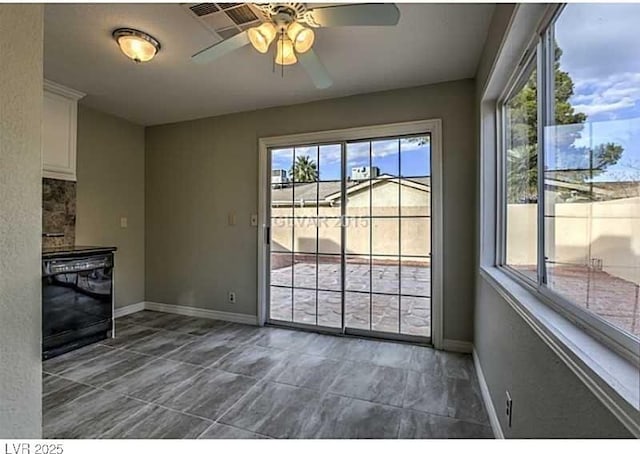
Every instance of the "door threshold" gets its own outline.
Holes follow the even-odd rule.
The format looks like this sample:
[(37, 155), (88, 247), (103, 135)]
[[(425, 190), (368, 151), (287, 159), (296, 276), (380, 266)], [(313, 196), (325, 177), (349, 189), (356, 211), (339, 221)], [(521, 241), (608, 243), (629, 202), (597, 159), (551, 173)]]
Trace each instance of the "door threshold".
[(433, 348), (432, 339), (428, 337), (409, 335), (360, 330), (352, 328), (346, 328), (344, 332), (339, 328), (324, 327), (291, 322), (268, 320), (265, 324), (266, 327), (271, 327), (303, 331), (321, 334), (362, 339), (415, 345)]

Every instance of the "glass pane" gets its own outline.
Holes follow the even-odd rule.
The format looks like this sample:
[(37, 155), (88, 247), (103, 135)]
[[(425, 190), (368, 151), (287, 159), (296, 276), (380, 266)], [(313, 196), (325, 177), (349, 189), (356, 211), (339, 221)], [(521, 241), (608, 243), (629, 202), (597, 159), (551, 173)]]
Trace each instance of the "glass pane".
[(537, 102), (536, 71), (532, 70), (523, 84), (506, 103), (506, 123), (505, 128), (506, 150), (506, 263), (532, 279), (536, 279), (537, 273)]
[(431, 297), (431, 272), (429, 259), (415, 258), (409, 258), (403, 257), (401, 264), (401, 271), (400, 294), (405, 295), (427, 297)]
[(352, 328), (366, 330), (370, 329), (370, 293), (345, 292), (345, 322), (347, 327)]
[(274, 285), (292, 287), (293, 265), (293, 255), (290, 253), (277, 253), (273, 252), (270, 257), (271, 271), (271, 284)]
[(314, 214), (307, 217), (298, 217), (291, 220), (293, 227), (293, 238), (294, 242), (293, 246), (295, 252), (310, 253), (315, 253), (317, 246), (317, 218)]
[(330, 290), (341, 291), (341, 258), (337, 256), (318, 255), (318, 288), (325, 290)]
[(288, 218), (272, 218), (271, 223), (271, 251), (288, 252), (292, 252), (293, 219)]
[(397, 295), (399, 294), (400, 282), (400, 262), (398, 258), (382, 256), (372, 256), (372, 267), (371, 265), (372, 273), (371, 288), (373, 292), (388, 293)]
[(372, 178), (380, 176), (388, 176), (395, 177), (399, 176), (400, 170), (400, 139), (386, 139), (384, 140), (376, 140), (371, 142), (371, 156), (373, 175), (372, 173)]
[(271, 217), (286, 216), (292, 216), (291, 210), (293, 197), (292, 189), (290, 184), (289, 171), (292, 167), (293, 161), (293, 148), (277, 149), (271, 150)]
[(430, 177), (431, 141), (429, 135), (400, 139), (401, 167), (401, 176), (406, 177), (414, 178), (417, 177)]
[(401, 327), (400, 332), (404, 334), (428, 337), (430, 334), (431, 310), (431, 302), (430, 298), (423, 298), (402, 296), (400, 300), (401, 308), (400, 314), (401, 318)]
[(375, 331), (398, 333), (399, 331), (399, 296), (372, 294), (372, 329)]
[(316, 256), (313, 254), (295, 254), (295, 260), (293, 272), (293, 287), (302, 287), (314, 289), (316, 288)]
[(316, 325), (316, 290), (310, 290), (293, 288), (293, 321), (297, 323), (309, 324)]
[(372, 155), (372, 177), (374, 178), (371, 183), (371, 206), (372, 216), (399, 216), (400, 192), (400, 187), (398, 178), (400, 162), (399, 139), (375, 141), (371, 144)]
[(401, 253), (403, 255), (428, 257), (431, 251), (431, 241), (430, 218), (404, 218), (400, 219)]
[(370, 220), (367, 218), (349, 217), (345, 219), (346, 237), (346, 241), (345, 250), (347, 254), (370, 254)]
[(400, 187), (400, 212), (401, 216), (430, 216), (430, 177), (417, 177), (409, 179), (402, 179)]
[(339, 328), (342, 326), (341, 292), (319, 291), (318, 294), (318, 325)]
[(349, 216), (370, 216), (370, 201), (371, 193), (370, 186), (371, 170), (370, 151), (371, 143), (367, 142), (347, 143), (346, 148), (347, 195), (346, 208), (346, 214)]
[(271, 286), (270, 289), (270, 315), (271, 319), (283, 321), (292, 321), (292, 289), (288, 288), (275, 287)]
[(308, 217), (315, 217), (317, 213), (318, 182), (308, 182), (306, 183), (292, 183), (291, 185), (293, 196), (293, 216), (301, 218)]
[(318, 179), (318, 146), (312, 146), (310, 147), (296, 147), (294, 150), (294, 163), (290, 170), (290, 176), (292, 181), (296, 183), (301, 183), (316, 182)]
[(347, 256), (345, 263), (345, 289), (348, 290), (369, 292), (371, 284), (370, 270), (371, 264), (370, 258), (367, 254), (366, 256)]
[(400, 223), (398, 218), (373, 218), (371, 221), (372, 228), (371, 232), (372, 238), (372, 253), (376, 255), (385, 255), (398, 256), (400, 252), (399, 249), (399, 225)]
[(342, 161), (341, 156), (341, 144), (331, 144), (329, 145), (321, 145), (319, 148), (318, 165), (319, 163), (319, 177), (320, 181), (329, 182), (335, 182), (340, 183), (341, 179), (341, 165)]
[(326, 254), (341, 254), (341, 223), (339, 218), (322, 218), (318, 220), (318, 252)]
[[(629, 44), (640, 42), (640, 5), (604, 4), (568, 4), (557, 19), (554, 30), (556, 48), (553, 125), (545, 128), (545, 248), (547, 285), (565, 298), (628, 333), (640, 337), (640, 257), (638, 253), (640, 241), (640, 139), (640, 57), (638, 46)], [(598, 22), (598, 40), (593, 40), (593, 20)], [(590, 40), (588, 55), (584, 50), (585, 40)]]
[(400, 198), (400, 186), (398, 178), (386, 177), (371, 180), (371, 208), (372, 216), (399, 216)]
[[(291, 183), (283, 184), (272, 185), (271, 190), (271, 214), (272, 218), (284, 217), (288, 217), (292, 216), (293, 196), (293, 189)], [(280, 177), (272, 177), (278, 179)]]

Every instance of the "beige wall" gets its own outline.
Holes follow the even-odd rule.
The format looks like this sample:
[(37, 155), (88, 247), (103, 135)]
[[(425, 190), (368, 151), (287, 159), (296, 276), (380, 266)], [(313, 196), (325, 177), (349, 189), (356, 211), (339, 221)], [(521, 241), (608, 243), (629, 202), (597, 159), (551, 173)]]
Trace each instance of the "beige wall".
[[(444, 260), (444, 338), (471, 341), (472, 333), (474, 231), (475, 132), (474, 117), (474, 83), (471, 79), (439, 84), (342, 98), (152, 127), (147, 129), (146, 154), (146, 296), (148, 300), (256, 315), (257, 301), (257, 230), (249, 225), (250, 215), (258, 211), (258, 138), (262, 137), (426, 119), (441, 118), (443, 126)], [(237, 225), (229, 226), (226, 219), (231, 211), (237, 212)], [(234, 305), (227, 303), (227, 293), (236, 290), (238, 302)]]
[[(347, 204), (347, 224), (345, 248), (347, 254), (380, 254), (426, 256), (431, 252), (431, 224), (429, 218), (403, 218), (401, 222), (394, 218), (368, 220), (371, 204), (373, 216), (428, 216), (430, 212), (430, 192), (424, 190), (402, 185), (399, 192), (398, 184), (393, 182), (375, 184), (371, 190), (365, 189), (348, 195)], [(296, 206), (293, 213), (290, 207), (275, 207), (271, 209), (273, 250), (284, 252), (290, 251), (315, 253), (316, 249), (316, 225), (317, 223), (318, 253), (340, 253), (341, 237), (340, 220), (324, 216), (340, 217), (341, 207), (322, 206), (317, 211), (315, 206)], [(428, 259), (410, 258), (414, 262), (428, 262)], [(277, 219), (293, 215), (298, 219)], [(401, 200), (401, 210), (397, 209)]]
[[(546, 224), (547, 246), (547, 256), (558, 263), (583, 265), (589, 263), (591, 259), (602, 259), (603, 270), (612, 275), (640, 285), (640, 197), (634, 197), (607, 201), (588, 203), (556, 203), (553, 207), (554, 219)], [(536, 263), (537, 230), (536, 226), (537, 206), (532, 204), (514, 204), (507, 207), (508, 234), (507, 243), (507, 263), (514, 265), (530, 265)]]
[[(100, 245), (117, 247), (115, 271), (115, 305), (119, 307), (144, 301), (144, 277), (145, 263), (144, 240), (145, 207), (144, 194), (144, 147), (145, 135), (144, 128), (119, 118), (80, 105), (78, 111), (77, 172), (77, 200), (76, 245)], [(122, 229), (120, 222), (121, 217), (127, 217), (127, 227)]]
[(43, 80), (42, 56), (43, 48), (43, 5), (0, 4), (0, 61), (2, 65), (0, 72), (0, 438), (41, 438), (41, 231), (42, 178), (41, 171), (41, 127)]

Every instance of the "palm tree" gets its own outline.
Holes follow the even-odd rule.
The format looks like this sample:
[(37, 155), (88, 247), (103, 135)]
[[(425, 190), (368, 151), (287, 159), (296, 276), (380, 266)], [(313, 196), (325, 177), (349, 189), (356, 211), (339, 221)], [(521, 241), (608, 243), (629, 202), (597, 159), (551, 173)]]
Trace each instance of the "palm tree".
[(316, 163), (307, 156), (297, 156), (294, 164), (289, 173), (290, 178), (295, 182), (313, 182), (318, 180), (318, 174), (317, 167)]

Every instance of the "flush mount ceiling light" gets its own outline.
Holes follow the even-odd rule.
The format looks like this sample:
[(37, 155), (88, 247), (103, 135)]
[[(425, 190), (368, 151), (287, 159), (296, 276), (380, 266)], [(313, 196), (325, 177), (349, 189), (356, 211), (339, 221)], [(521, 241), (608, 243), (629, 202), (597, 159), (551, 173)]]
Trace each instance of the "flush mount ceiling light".
[(157, 53), (161, 47), (159, 42), (154, 38), (148, 34), (131, 28), (120, 28), (113, 31), (112, 36), (118, 44), (122, 52), (128, 57), (137, 63), (150, 61)]
[(316, 87), (320, 89), (328, 88), (332, 85), (332, 81), (324, 66), (312, 48), (315, 40), (314, 28), (353, 26), (396, 26), (400, 17), (400, 13), (396, 5), (391, 3), (379, 4), (353, 4), (307, 8), (307, 3), (265, 3), (251, 4), (254, 8), (259, 10), (261, 24), (238, 33), (224, 40), (204, 49), (192, 56), (192, 60), (199, 63), (208, 63), (250, 43), (259, 53), (266, 54), (275, 40), (275, 64), (283, 66), (300, 63), (308, 73)]

